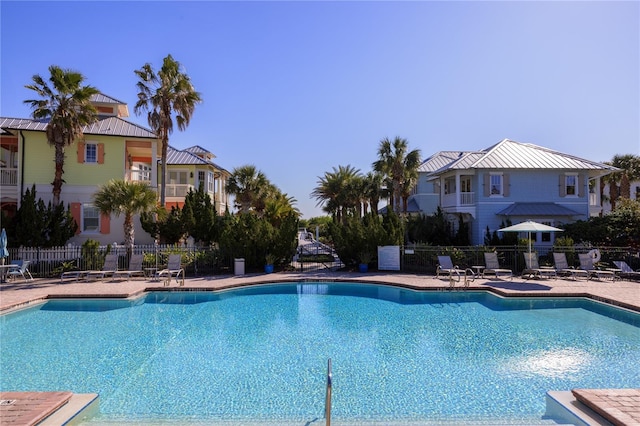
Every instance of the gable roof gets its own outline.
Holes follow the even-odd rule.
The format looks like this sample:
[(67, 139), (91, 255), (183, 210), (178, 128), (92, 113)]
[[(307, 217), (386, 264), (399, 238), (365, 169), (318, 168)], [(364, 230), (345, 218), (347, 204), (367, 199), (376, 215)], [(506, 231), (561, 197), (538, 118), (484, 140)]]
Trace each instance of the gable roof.
[[(228, 173), (225, 169), (212, 162), (205, 159), (195, 154), (191, 151), (193, 147), (188, 148), (184, 150), (179, 150), (169, 145), (167, 151), (167, 165), (206, 165), (213, 166), (217, 169)], [(160, 158), (157, 162), (161, 162)], [(208, 154), (210, 152), (205, 150)], [(197, 147), (201, 149), (203, 148)]]
[[(146, 138), (156, 139), (156, 135), (151, 131), (139, 125), (130, 122), (119, 117), (111, 116), (102, 117), (102, 115), (97, 122), (83, 128), (83, 133), (89, 135), (101, 135)], [(48, 120), (21, 119), (0, 117), (0, 128), (4, 130), (21, 130), (38, 131), (45, 132)]]
[(419, 171), (435, 174), (450, 170), (485, 169), (557, 169), (614, 171), (619, 170), (612, 166), (584, 159), (529, 143), (522, 143), (506, 139), (481, 151), (446, 151), (440, 152), (431, 157), (421, 164)]

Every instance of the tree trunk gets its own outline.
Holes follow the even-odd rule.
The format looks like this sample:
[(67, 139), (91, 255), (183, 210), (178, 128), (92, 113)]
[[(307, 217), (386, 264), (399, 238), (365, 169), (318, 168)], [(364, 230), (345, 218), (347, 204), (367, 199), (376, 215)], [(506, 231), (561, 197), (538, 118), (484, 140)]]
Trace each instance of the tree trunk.
[(55, 207), (60, 204), (60, 199), (63, 182), (63, 177), (64, 169), (63, 171), (64, 161), (64, 143), (56, 141), (54, 146), (55, 150), (55, 170), (54, 179), (52, 183), (53, 189), (52, 188), (53, 198), (52, 203)]
[(125, 243), (126, 249), (128, 254), (132, 254), (133, 250), (135, 238), (134, 231), (135, 233), (133, 222), (133, 217), (130, 213), (126, 213), (124, 220), (124, 231)]

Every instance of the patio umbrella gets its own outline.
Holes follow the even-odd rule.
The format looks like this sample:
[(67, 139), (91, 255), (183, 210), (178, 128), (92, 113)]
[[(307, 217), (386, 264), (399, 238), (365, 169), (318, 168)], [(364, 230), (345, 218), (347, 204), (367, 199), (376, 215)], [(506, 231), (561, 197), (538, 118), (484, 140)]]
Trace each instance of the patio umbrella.
[[(5, 258), (9, 256), (9, 254), (7, 248), (7, 239), (6, 232), (4, 228), (3, 227), (0, 233), (0, 253), (1, 263), (4, 267), (5, 262)], [(0, 277), (0, 281), (4, 282), (4, 268)]]
[(499, 229), (499, 231), (504, 232), (528, 232), (529, 249), (528, 251), (530, 255), (532, 251), (531, 242), (531, 232), (563, 232), (563, 230), (558, 228), (547, 225), (533, 221), (525, 221), (525, 222)]
[(5, 229), (6, 228), (2, 228), (0, 235), (0, 259), (1, 257), (4, 264), (4, 258), (8, 257), (9, 255), (7, 248), (7, 237)]

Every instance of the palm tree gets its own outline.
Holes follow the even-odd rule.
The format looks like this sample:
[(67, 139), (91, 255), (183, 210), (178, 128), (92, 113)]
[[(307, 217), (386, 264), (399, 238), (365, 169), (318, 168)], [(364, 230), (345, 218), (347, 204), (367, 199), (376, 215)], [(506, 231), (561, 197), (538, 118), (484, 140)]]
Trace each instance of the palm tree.
[(420, 163), (420, 150), (416, 149), (408, 152), (408, 144), (406, 139), (396, 137), (393, 142), (386, 138), (380, 141), (380, 145), (378, 151), (378, 160), (373, 163), (373, 167), (374, 171), (381, 173), (391, 179), (392, 183), (392, 207), (394, 211), (400, 212), (400, 200), (402, 199), (403, 193), (407, 193), (411, 190), (411, 186), (415, 183), (411, 177), (416, 174)]
[(33, 84), (27, 85), (25, 87), (36, 92), (42, 99), (27, 100), (23, 102), (29, 104), (33, 110), (32, 117), (36, 120), (48, 120), (46, 131), (47, 142), (55, 148), (55, 168), (54, 179), (52, 183), (53, 205), (57, 206), (60, 202), (60, 198), (63, 182), (65, 151), (65, 147), (72, 144), (78, 139), (83, 138), (83, 128), (97, 121), (97, 111), (91, 103), (92, 96), (99, 93), (98, 89), (89, 85), (83, 85), (85, 78), (81, 73), (63, 69), (58, 66), (53, 65), (49, 67), (50, 74), (49, 83), (39, 75), (32, 76)]
[(271, 184), (264, 173), (260, 171), (253, 165), (245, 165), (236, 168), (233, 170), (226, 187), (227, 193), (235, 195), (235, 204), (241, 213), (248, 213), (250, 210), (263, 211), (268, 195), (273, 193), (275, 187)]
[(93, 204), (102, 214), (107, 215), (114, 214), (117, 218), (120, 214), (124, 214), (124, 225), (125, 245), (129, 253), (132, 252), (134, 244), (134, 230), (133, 219), (134, 215), (151, 211), (155, 208), (157, 201), (157, 194), (146, 182), (136, 181), (112, 180), (100, 187), (97, 192), (93, 195)]
[(311, 196), (317, 199), (317, 206), (324, 205), (323, 210), (331, 215), (338, 223), (342, 223), (348, 212), (354, 209), (360, 201), (361, 196), (358, 192), (358, 186), (356, 182), (361, 176), (360, 170), (349, 165), (334, 167), (332, 172), (325, 172), (324, 177), (319, 177), (318, 186), (312, 191)]
[[(369, 172), (364, 178), (365, 183), (364, 192), (366, 201), (370, 207), (373, 214), (377, 215), (379, 199), (385, 196), (387, 191), (383, 188), (383, 177), (380, 173), (374, 172)], [(366, 202), (364, 212), (367, 213)]]
[(195, 90), (188, 75), (182, 72), (180, 63), (170, 55), (164, 58), (162, 68), (156, 73), (150, 64), (146, 63), (141, 69), (134, 71), (140, 80), (137, 84), (138, 92), (138, 100), (134, 108), (135, 113), (139, 115), (142, 111), (147, 111), (148, 123), (162, 143), (161, 160), (161, 183), (160, 202), (161, 206), (165, 206), (166, 174), (166, 162), (169, 143), (169, 136), (173, 131), (173, 119), (171, 115), (175, 114), (175, 120), (179, 130), (184, 131), (189, 124), (197, 104), (202, 102), (200, 93)]
[(609, 190), (611, 209), (615, 210), (616, 206), (616, 202), (619, 197), (630, 199), (631, 192), (630, 183), (640, 179), (640, 156), (629, 154), (624, 155), (615, 155), (611, 162), (605, 163), (618, 168), (622, 170), (612, 173), (603, 178), (601, 182), (609, 184)]

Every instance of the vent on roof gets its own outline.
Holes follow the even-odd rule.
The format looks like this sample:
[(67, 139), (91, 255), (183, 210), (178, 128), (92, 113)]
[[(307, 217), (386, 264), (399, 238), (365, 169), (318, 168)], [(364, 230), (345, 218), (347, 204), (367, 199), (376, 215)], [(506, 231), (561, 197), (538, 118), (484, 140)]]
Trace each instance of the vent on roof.
[(4, 399), (0, 400), (0, 406), (6, 406), (16, 404), (14, 403), (18, 400), (12, 399)]

